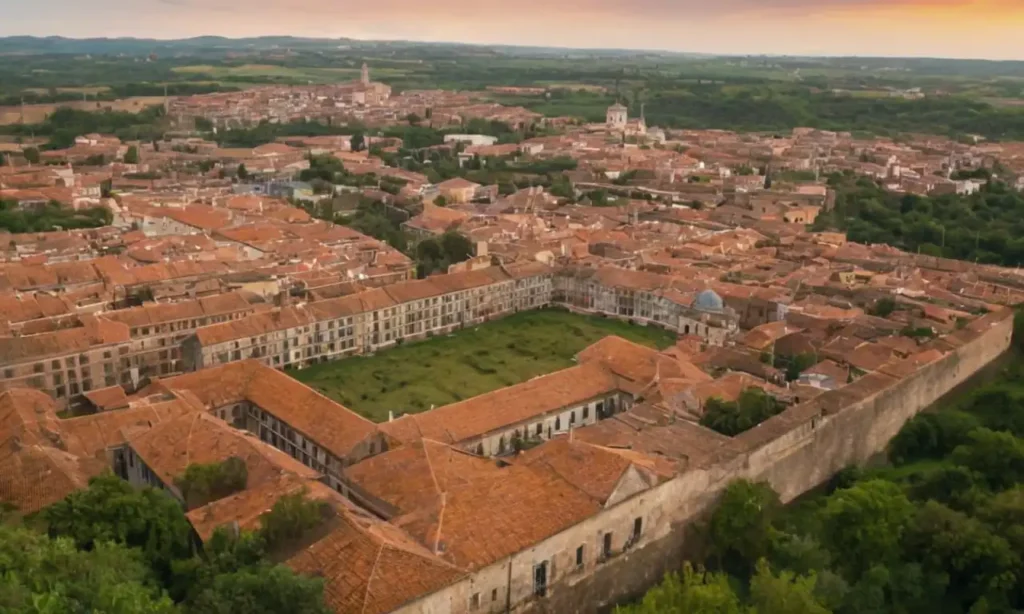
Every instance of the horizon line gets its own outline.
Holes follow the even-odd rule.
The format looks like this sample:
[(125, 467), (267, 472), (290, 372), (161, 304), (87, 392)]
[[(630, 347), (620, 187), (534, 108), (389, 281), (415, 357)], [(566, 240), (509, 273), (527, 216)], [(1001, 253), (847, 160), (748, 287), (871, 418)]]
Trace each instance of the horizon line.
[[(216, 38), (228, 41), (237, 41), (273, 38), (288, 38), (300, 41), (348, 41), (362, 43), (401, 43), (428, 46), (459, 46), (483, 48), (505, 48), (594, 52), (645, 53), (682, 56), (702, 56), (718, 58), (837, 59), (903, 60), (945, 60), (1002, 63), (1024, 63), (1024, 58), (1016, 59), (955, 56), (911, 55), (874, 55), (820, 54), (816, 55), (773, 53), (736, 53), (693, 51), (679, 51), (656, 48), (628, 47), (576, 47), (556, 45), (539, 45), (504, 43), (480, 43), (440, 40), (386, 39), (367, 39), (347, 36), (329, 37), (298, 36), (286, 34), (265, 34), (235, 37), (213, 34), (204, 34), (192, 36), (167, 38), (126, 36), (106, 36), (72, 37), (60, 35), (8, 34), (0, 36), (0, 40), (23, 38), (42, 40), (59, 39), (69, 41), (129, 41), (170, 43), (209, 38)], [(28, 54), (39, 54), (27, 50)]]

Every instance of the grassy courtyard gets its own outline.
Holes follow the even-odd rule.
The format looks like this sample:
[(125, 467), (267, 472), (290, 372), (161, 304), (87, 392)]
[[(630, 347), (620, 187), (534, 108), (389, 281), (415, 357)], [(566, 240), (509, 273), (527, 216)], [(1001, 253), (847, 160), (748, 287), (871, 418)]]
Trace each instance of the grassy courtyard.
[(464, 329), (451, 335), (403, 345), (366, 357), (359, 356), (289, 372), (294, 377), (374, 421), (386, 421), (390, 410), (398, 413), (413, 413), (461, 400), (573, 365), (573, 356), (595, 341), (612, 334), (653, 347), (664, 348), (674, 343), (674, 334), (652, 327), (643, 327), (611, 319), (583, 316), (559, 310), (543, 310), (517, 314), (473, 328)]

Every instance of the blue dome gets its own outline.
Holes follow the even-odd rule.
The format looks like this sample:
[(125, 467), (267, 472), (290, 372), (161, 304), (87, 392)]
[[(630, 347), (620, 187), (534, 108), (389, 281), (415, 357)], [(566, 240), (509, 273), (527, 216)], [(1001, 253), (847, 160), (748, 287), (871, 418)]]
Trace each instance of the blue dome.
[(712, 290), (706, 289), (697, 295), (692, 305), (693, 308), (703, 311), (719, 312), (724, 310), (724, 303), (720, 296)]

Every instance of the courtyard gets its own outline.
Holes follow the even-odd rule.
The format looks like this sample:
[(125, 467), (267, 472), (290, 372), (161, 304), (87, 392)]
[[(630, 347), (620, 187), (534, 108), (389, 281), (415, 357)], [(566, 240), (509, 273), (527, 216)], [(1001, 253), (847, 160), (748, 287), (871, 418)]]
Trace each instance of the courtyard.
[(514, 384), (573, 365), (574, 354), (607, 335), (617, 335), (635, 342), (661, 349), (674, 344), (675, 334), (663, 330), (600, 317), (580, 315), (560, 310), (547, 309), (520, 313), (446, 336), (408, 343), (368, 356), (358, 356), (288, 372), (293, 377), (377, 423), (387, 421), (390, 410), (396, 415), (421, 412)]

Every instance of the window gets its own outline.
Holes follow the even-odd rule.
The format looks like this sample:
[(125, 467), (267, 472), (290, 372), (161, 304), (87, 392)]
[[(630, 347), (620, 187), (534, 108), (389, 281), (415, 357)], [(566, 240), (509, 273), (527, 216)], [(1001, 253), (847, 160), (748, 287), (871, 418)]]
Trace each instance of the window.
[(538, 597), (545, 597), (546, 595), (548, 568), (548, 561), (543, 562), (534, 566), (534, 595)]
[(634, 521), (632, 537), (633, 540), (637, 540), (640, 536), (642, 531), (642, 524), (643, 522), (642, 517), (636, 517)]
[(7, 380), (14, 377), (14, 369), (12, 368), (6, 368), (4, 371), (4, 376)]
[[(582, 415), (583, 420), (585, 420), (589, 418), (589, 406), (587, 406), (583, 408)], [(598, 411), (600, 411), (600, 409), (601, 405), (599, 403), (598, 405)]]
[(603, 543), (603, 548), (602, 553), (605, 558), (610, 557), (612, 553), (612, 544), (613, 534), (610, 532), (604, 534)]
[(480, 605), (480, 597), (479, 593), (475, 593), (471, 596), (470, 603), (470, 611), (474, 611), (478, 609)]
[(44, 365), (41, 363), (36, 363), (34, 366), (33, 371), (36, 373), (42, 373), (44, 370)]
[(543, 429), (543, 424), (537, 424), (536, 427), (536, 434), (538, 437), (541, 436)]
[(555, 428), (555, 430), (560, 430), (561, 428), (561, 420), (560, 416), (556, 417)]
[(53, 360), (51, 363), (51, 367), (53, 370), (57, 370), (61, 369), (61, 365), (60, 360)]
[(584, 564), (584, 546), (582, 545), (576, 549), (576, 564), (577, 568), (581, 568)]
[(498, 589), (494, 588), (496, 589), (492, 589), (492, 593), (491, 598), (492, 596), (492, 602), (493, 602), (497, 601), (498, 595)]
[(576, 419), (575, 416), (576, 416), (575, 411), (571, 411), (570, 414), (569, 422), (570, 426), (575, 424)]

